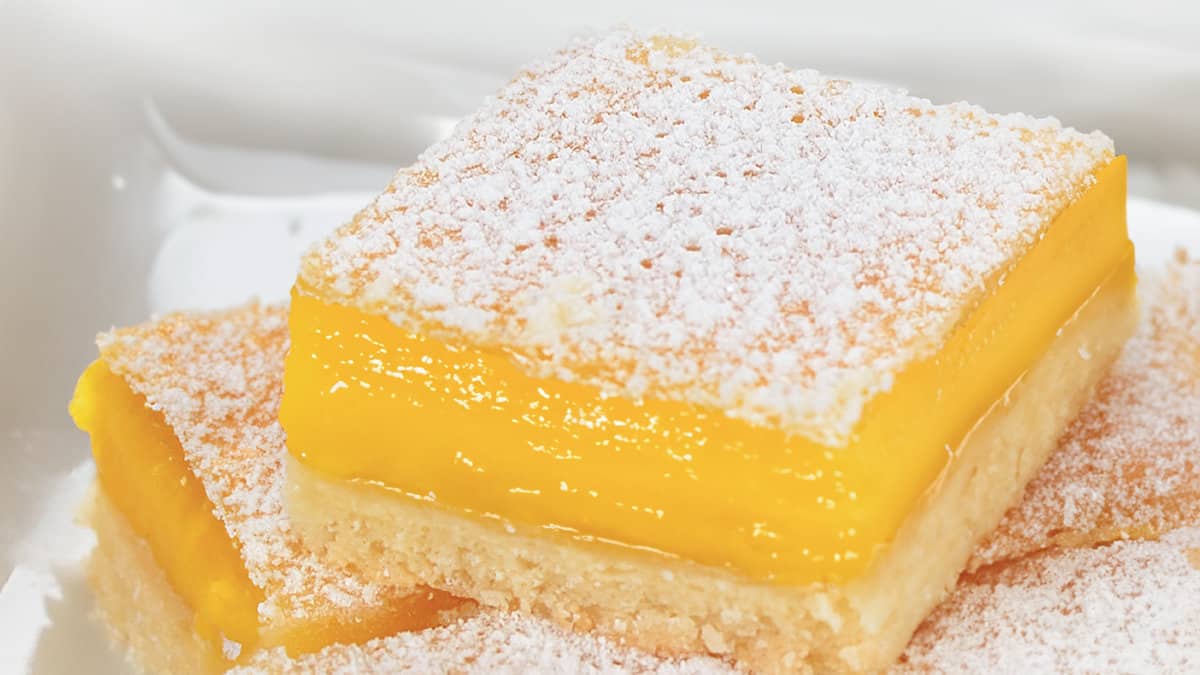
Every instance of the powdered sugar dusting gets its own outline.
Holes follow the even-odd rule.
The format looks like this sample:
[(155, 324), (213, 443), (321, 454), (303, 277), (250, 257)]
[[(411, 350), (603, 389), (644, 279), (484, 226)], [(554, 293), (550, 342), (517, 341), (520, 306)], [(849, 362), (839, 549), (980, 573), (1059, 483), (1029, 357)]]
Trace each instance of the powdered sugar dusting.
[(602, 638), (563, 632), (546, 622), (514, 614), (489, 612), (445, 626), (373, 640), (363, 645), (333, 645), (318, 653), (291, 660), (281, 649), (262, 652), (247, 666), (231, 672), (242, 674), (272, 672), (327, 674), (408, 673), (628, 673), (654, 672), (668, 675), (732, 673), (736, 671), (726, 663), (710, 658), (662, 659), (634, 650), (618, 646)]
[(385, 314), (409, 330), (505, 350), (532, 373), (593, 384), (619, 394), (666, 398), (714, 406), (752, 422), (778, 424), (826, 444), (845, 443), (867, 400), (890, 387), (893, 376), (912, 360), (932, 354), (996, 276), (1028, 249), (1054, 215), (1082, 193), (1112, 156), (1111, 140), (1021, 115), (996, 116), (966, 104), (937, 105), (899, 92), (727, 55), (683, 39), (618, 32), (576, 43), (524, 72), (445, 140), (431, 147), (351, 223), (306, 256), (301, 284), (326, 299)]
[(1055, 545), (1086, 545), (1127, 536), (1147, 536), (1188, 523), (1200, 522), (1200, 261), (1187, 259), (1182, 252), (1166, 269), (1142, 274), (1141, 286), (1146, 317), (1092, 400), (1064, 434), (1059, 449), (1028, 487), (1024, 498), (976, 553), (971, 568)]
[(259, 606), (260, 617), (266, 624), (381, 604), (399, 589), (382, 590), (339, 569), (327, 566), (301, 545), (283, 509), (285, 438), (277, 419), (287, 341), (286, 315), (282, 308), (251, 306), (230, 311), (203, 315), (173, 315), (141, 325), (105, 333), (98, 338), (103, 360), (155, 409), (161, 412), (180, 440), (188, 465), (203, 485), (216, 514), (241, 552), (251, 581), (265, 591), (265, 601)]
[(951, 599), (935, 610), (918, 631), (907, 650), (899, 672), (1026, 673), (1036, 672), (1113, 673), (1179, 673), (1200, 671), (1200, 604), (1193, 600), (1200, 596), (1200, 529), (1190, 528), (1171, 532), (1158, 541), (1120, 541), (1100, 548), (1058, 550), (988, 568), (962, 580)]

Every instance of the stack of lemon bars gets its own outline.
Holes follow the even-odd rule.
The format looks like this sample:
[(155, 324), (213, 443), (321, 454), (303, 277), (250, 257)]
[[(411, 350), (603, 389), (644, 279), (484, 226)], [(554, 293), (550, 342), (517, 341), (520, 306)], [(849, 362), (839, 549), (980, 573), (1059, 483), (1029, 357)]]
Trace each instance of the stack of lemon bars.
[(1020, 115), (994, 115), (967, 104), (936, 105), (898, 91), (760, 63), (677, 37), (623, 31), (578, 41), (520, 74), (393, 180), (376, 200), (304, 257), (289, 304), (170, 316), (99, 336), (100, 357), (82, 375), (70, 412), (91, 438), (98, 479), (84, 514), (98, 535), (90, 574), (106, 624), (140, 667), (153, 672), (666, 672), (1172, 670), (1200, 667), (1200, 604), (1176, 601), (1200, 591), (1200, 264), (1183, 254), (1137, 283), (1125, 216), (1126, 167), (1107, 137)]

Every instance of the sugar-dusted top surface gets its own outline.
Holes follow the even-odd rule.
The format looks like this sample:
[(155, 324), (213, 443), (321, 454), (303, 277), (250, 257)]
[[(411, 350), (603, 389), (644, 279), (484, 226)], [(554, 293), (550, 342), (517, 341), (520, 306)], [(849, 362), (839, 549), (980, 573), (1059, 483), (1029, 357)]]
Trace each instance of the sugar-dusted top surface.
[(265, 600), (259, 607), (260, 618), (268, 624), (332, 612), (347, 612), (379, 604), (402, 589), (380, 589), (322, 561), (301, 545), (283, 508), (285, 437), (277, 419), (287, 338), (286, 312), (281, 308), (250, 306), (230, 311), (199, 315), (178, 314), (101, 335), (98, 340), (104, 362), (163, 416), (180, 440), (188, 466), (202, 483), (216, 515), (241, 551), (251, 582), (265, 591)]
[(963, 578), (952, 596), (926, 619), (906, 651), (900, 672), (975, 673), (1179, 673), (1200, 671), (1200, 581), (1200, 529), (1190, 528), (1171, 532), (1158, 541), (1122, 541), (1096, 548), (1054, 550), (1018, 561), (1003, 563)]
[(253, 673), (337, 674), (390, 673), (659, 673), (670, 675), (730, 674), (737, 672), (729, 665), (711, 658), (661, 659), (642, 652), (619, 646), (601, 637), (563, 632), (545, 621), (508, 613), (487, 612), (445, 626), (373, 640), (363, 645), (333, 645), (317, 653), (292, 659), (279, 649), (261, 652), (244, 668), (233, 671), (242, 675)]
[(1085, 545), (1127, 536), (1145, 536), (1186, 523), (1200, 522), (1200, 260), (1189, 260), (1182, 253), (1164, 269), (1143, 272), (1141, 283), (1144, 316), (1138, 331), (1130, 341), (1091, 401), (1064, 434), (1058, 450), (1027, 488), (1024, 499), (1007, 514), (998, 529), (979, 547), (971, 564), (972, 568), (1054, 545)]
[(382, 195), (305, 258), (300, 282), (325, 299), (388, 315), (403, 328), (506, 351), (532, 374), (581, 381), (617, 394), (675, 399), (718, 408), (755, 423), (777, 424), (828, 445), (846, 442), (867, 400), (888, 389), (896, 373), (912, 360), (933, 354), (997, 273), (1023, 255), (1054, 216), (1084, 191), (1113, 154), (1109, 138), (1061, 128), (1057, 121), (1014, 115), (997, 116), (966, 104), (937, 105), (901, 92), (736, 57), (681, 39), (619, 32), (575, 42), (549, 59), (532, 65), (393, 180)]

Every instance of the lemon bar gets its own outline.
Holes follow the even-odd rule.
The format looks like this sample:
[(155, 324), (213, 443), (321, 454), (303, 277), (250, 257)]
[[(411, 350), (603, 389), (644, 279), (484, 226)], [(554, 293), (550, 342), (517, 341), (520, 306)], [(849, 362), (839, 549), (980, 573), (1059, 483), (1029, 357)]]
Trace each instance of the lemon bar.
[(316, 651), (333, 642), (354, 642), (442, 623), (474, 604), (396, 577), (384, 586), (323, 560), (302, 546), (282, 508), (284, 437), (277, 421), (283, 357), (287, 342), (285, 311), (280, 308), (251, 307), (204, 316), (175, 315), (132, 328), (113, 331), (99, 337), (100, 357), (81, 376), (70, 410), (78, 425), (90, 434), (98, 481), (86, 513), (99, 541), (90, 563), (90, 575), (112, 632), (128, 646), (134, 661), (150, 672), (212, 672), (240, 663), (262, 649), (276, 648), (294, 655)]
[(1165, 269), (1151, 271), (1139, 285), (1146, 316), (1089, 403), (1060, 439), (1059, 448), (1027, 488), (1025, 495), (974, 554), (969, 565), (972, 569), (1050, 547), (1090, 546), (1117, 539), (1154, 536), (1171, 529), (1200, 522), (1200, 262), (1181, 251)]
[(924, 615), (945, 596), (978, 541), (1014, 503), (1135, 326), (1133, 251), (1125, 230), (1125, 164), (1106, 137), (1019, 115), (996, 116), (966, 104), (936, 105), (897, 91), (764, 64), (682, 38), (621, 31), (580, 41), (526, 70), (392, 181), (384, 193), (305, 257), (293, 293), (280, 419), (288, 439), (288, 508), (299, 532), (316, 546), (378, 581), (400, 573), (491, 607), (513, 608), (665, 654), (707, 652), (756, 669), (871, 669), (892, 663)]

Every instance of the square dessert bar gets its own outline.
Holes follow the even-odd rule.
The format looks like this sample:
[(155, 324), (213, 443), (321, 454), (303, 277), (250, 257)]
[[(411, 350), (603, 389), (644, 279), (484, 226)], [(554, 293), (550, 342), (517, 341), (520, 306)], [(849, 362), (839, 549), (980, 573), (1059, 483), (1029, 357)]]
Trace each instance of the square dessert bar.
[(295, 655), (318, 651), (333, 642), (355, 642), (443, 623), (473, 610), (475, 604), (397, 577), (384, 587), (340, 566), (330, 564), (302, 545), (282, 507), (284, 459), (287, 455), (277, 417), (287, 339), (285, 313), (281, 308), (251, 307), (208, 315), (177, 315), (100, 336), (101, 356), (82, 374), (70, 409), (78, 425), (90, 434), (98, 477), (85, 517), (98, 536), (88, 570), (109, 627), (142, 670), (167, 673), (213, 672), (244, 662), (265, 650)]
[(289, 514), (309, 542), (379, 581), (401, 574), (493, 607), (512, 608), (663, 653), (709, 652), (756, 669), (871, 669), (893, 662), (922, 618), (949, 591), (974, 546), (1016, 500), (1134, 327), (1136, 310), (1133, 252), (1125, 230), (1125, 165), (1107, 138), (1020, 115), (997, 116), (965, 104), (937, 105), (901, 92), (760, 63), (675, 37), (618, 32), (578, 42), (526, 70), (392, 181), (384, 193), (305, 257), (294, 291), (280, 418), (288, 437)]

